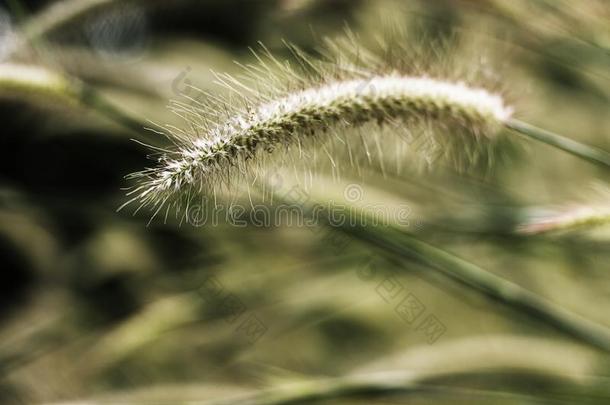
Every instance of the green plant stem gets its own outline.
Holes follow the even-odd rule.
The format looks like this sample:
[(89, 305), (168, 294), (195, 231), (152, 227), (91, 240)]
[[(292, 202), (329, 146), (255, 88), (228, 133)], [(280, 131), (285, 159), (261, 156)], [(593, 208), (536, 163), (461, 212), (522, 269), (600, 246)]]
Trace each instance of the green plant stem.
[[(278, 386), (247, 397), (213, 401), (204, 403), (210, 405), (224, 405), (238, 403), (242, 405), (288, 405), (322, 403), (333, 400), (360, 399), (367, 398), (371, 400), (380, 396), (401, 395), (411, 395), (424, 393), (447, 396), (453, 398), (460, 396), (474, 398), (511, 398), (520, 402), (528, 402), (547, 398), (546, 394), (533, 396), (513, 390), (508, 392), (498, 391), (473, 390), (455, 386), (438, 384), (437, 378), (443, 377), (443, 373), (428, 375), (426, 373), (420, 374), (411, 370), (392, 371), (370, 374), (308, 380)], [(550, 382), (568, 384), (576, 389), (581, 385), (566, 380), (564, 375), (544, 374), (545, 379)], [(466, 375), (476, 377), (482, 375), (488, 375), (491, 371), (487, 370), (483, 373), (454, 373), (453, 375)], [(526, 371), (522, 377), (528, 376)]]
[(154, 145), (154, 140), (145, 129), (145, 123), (125, 111), (119, 106), (109, 101), (94, 88), (79, 80), (67, 76), (55, 71), (39, 66), (15, 64), (6, 64), (0, 68), (0, 96), (11, 98), (22, 98), (26, 100), (35, 100), (50, 104), (57, 103), (73, 108), (77, 106), (83, 108), (89, 108), (129, 131), (139, 140)]
[(420, 240), (416, 237), (396, 227), (391, 226), (381, 228), (347, 224), (334, 224), (327, 221), (328, 226), (338, 229), (372, 245), (393, 256), (400, 259), (415, 260), (429, 267), (469, 288), (505, 305), (519, 312), (540, 320), (560, 331), (605, 351), (610, 353), (610, 329), (559, 307), (551, 302), (527, 290), (522, 287), (485, 270), (448, 252)]
[[(213, 401), (208, 405), (224, 405), (238, 403), (245, 405), (290, 405), (320, 403), (326, 403), (325, 401), (350, 398), (354, 399), (373, 398), (384, 395), (402, 395), (424, 393), (444, 394), (453, 397), (460, 392), (464, 395), (474, 395), (479, 396), (483, 394), (493, 395), (492, 392), (461, 390), (455, 387), (421, 383), (409, 373), (400, 372), (396, 373), (387, 373), (379, 376), (373, 375), (356, 378), (351, 376), (345, 377), (321, 379), (297, 383), (263, 392), (250, 398), (244, 398), (236, 401), (230, 400)], [(526, 395), (512, 394), (523, 399), (534, 399)]]
[(124, 112), (119, 108), (105, 98), (94, 89), (88, 86), (83, 85), (80, 95), (80, 99), (81, 103), (135, 134), (139, 139), (147, 141), (151, 138), (144, 135), (144, 123), (141, 121)]
[(610, 153), (597, 148), (591, 147), (554, 133), (534, 126), (516, 119), (512, 119), (505, 123), (506, 127), (532, 139), (539, 141), (558, 148), (588, 161), (610, 168)]

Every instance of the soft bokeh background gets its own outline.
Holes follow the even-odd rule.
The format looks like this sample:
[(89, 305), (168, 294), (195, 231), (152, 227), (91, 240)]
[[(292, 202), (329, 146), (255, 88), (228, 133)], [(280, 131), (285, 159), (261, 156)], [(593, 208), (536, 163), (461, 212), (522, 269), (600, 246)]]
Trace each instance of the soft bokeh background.
[[(162, 145), (167, 140), (151, 131), (130, 131), (90, 108), (10, 95), (1, 99), (0, 220), (0, 403), (24, 403), (84, 401), (163, 403), (228, 399), (286, 382), (384, 370), (401, 370), (432, 375), (426, 386), (407, 395), (364, 399), (361, 403), (610, 403), (610, 364), (606, 355), (449, 281), (414, 263), (391, 261), (367, 245), (321, 227), (234, 225), (224, 222), (194, 226), (156, 218), (149, 224), (150, 212), (115, 211), (124, 201), (125, 175), (151, 164), (147, 149), (132, 138)], [(496, 59), (511, 81), (504, 84), (522, 119), (610, 151), (610, 4), (604, 0), (451, 0), (359, 1), (350, 0), (64, 1), (64, 8), (94, 5), (51, 29), (45, 29), (54, 1), (11, 1), (0, 7), (0, 57), (3, 63), (37, 64), (84, 81), (124, 113), (145, 122), (182, 124), (167, 108), (168, 100), (197, 93), (190, 86), (217, 91), (211, 71), (240, 74), (238, 64), (256, 61), (249, 49), (261, 41), (279, 57), (289, 57), (283, 39), (307, 50), (317, 49), (323, 38), (343, 35), (347, 26), (366, 42), (383, 32), (389, 20), (400, 25), (413, 41), (476, 38)], [(511, 148), (499, 153), (511, 156), (485, 172), (458, 173), (442, 166), (430, 172), (412, 171), (386, 178), (373, 170), (363, 177), (350, 173), (322, 188), (322, 199), (355, 199), (390, 210), (401, 204), (409, 207), (409, 230), (576, 313), (610, 327), (610, 236), (608, 229), (545, 238), (524, 238), (511, 233), (523, 207), (549, 207), (599, 198), (599, 188), (607, 188), (608, 172), (551, 148), (519, 138)], [(432, 335), (401, 318), (388, 294), (393, 286), (425, 306), (420, 320), (433, 315), (443, 332)], [(290, 189), (290, 167), (278, 167), (272, 180)], [(236, 306), (226, 307), (228, 293)], [(355, 403), (355, 397), (332, 403)]]

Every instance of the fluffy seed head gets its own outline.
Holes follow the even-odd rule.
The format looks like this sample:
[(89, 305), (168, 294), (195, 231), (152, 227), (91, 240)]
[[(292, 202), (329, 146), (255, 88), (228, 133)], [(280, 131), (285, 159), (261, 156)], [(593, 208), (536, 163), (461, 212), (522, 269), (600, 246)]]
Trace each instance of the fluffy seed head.
[[(310, 160), (303, 152), (304, 145), (321, 146), (332, 161), (333, 157), (326, 146), (329, 139), (339, 139), (340, 143), (350, 145), (359, 142), (356, 132), (360, 129), (360, 137), (368, 154), (367, 143), (380, 145), (389, 142), (381, 130), (385, 129), (408, 131), (410, 127), (436, 125), (443, 130), (442, 138), (455, 138), (445, 142), (460, 145), (462, 155), (466, 156), (472, 144), (486, 144), (494, 139), (504, 123), (513, 113), (499, 94), (456, 80), (444, 80), (426, 76), (402, 74), (396, 71), (357, 73), (350, 67), (350, 73), (332, 74), (307, 59), (307, 64), (314, 67), (314, 79), (310, 79), (269, 55), (269, 60), (279, 68), (284, 76), (270, 75), (268, 64), (260, 59), (260, 66), (247, 68), (253, 80), (238, 80), (228, 75), (218, 75), (220, 83), (238, 94), (247, 107), (242, 109), (211, 94), (207, 105), (195, 100), (197, 105), (174, 103), (175, 111), (189, 121), (192, 133), (173, 133), (178, 145), (177, 150), (161, 155), (158, 166), (130, 176), (140, 182), (131, 192), (136, 196), (131, 201), (159, 210), (173, 202), (179, 208), (182, 200), (212, 189), (216, 185), (226, 186), (235, 177), (248, 173), (251, 162), (259, 160), (268, 152), (272, 156), (281, 147), (298, 149), (301, 160)], [(262, 81), (267, 81), (271, 90), (266, 93), (252, 89)], [(446, 141), (427, 135), (432, 141)], [(288, 82), (285, 90), (278, 83)], [(227, 115), (222, 115), (222, 110), (230, 110)]]

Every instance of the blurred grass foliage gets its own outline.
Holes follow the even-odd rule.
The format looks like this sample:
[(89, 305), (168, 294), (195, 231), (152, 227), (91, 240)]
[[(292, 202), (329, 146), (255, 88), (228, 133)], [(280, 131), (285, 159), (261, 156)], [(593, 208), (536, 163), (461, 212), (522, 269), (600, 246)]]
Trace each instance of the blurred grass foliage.
[[(161, 146), (169, 144), (163, 136), (142, 128), (185, 124), (167, 108), (168, 100), (198, 94), (194, 88), (216, 92), (213, 71), (240, 74), (239, 65), (256, 61), (249, 49), (260, 41), (279, 57), (290, 57), (285, 40), (314, 53), (324, 38), (343, 35), (347, 25), (367, 45), (394, 23), (405, 29), (416, 46), (418, 38), (427, 38), (424, 48), (451, 39), (458, 46), (472, 37), (507, 79), (505, 87), (521, 118), (584, 143), (610, 151), (610, 6), (606, 0), (408, 0), (326, 0), (26, 1), (10, 0), (0, 7), (0, 74), (5, 66), (39, 66), (89, 90), (75, 104), (0, 84), (2, 120), (0, 182), (0, 403), (87, 401), (111, 403), (308, 403), (318, 399), (325, 403), (565, 403), (607, 404), (610, 400), (610, 363), (607, 353), (567, 337), (532, 318), (506, 308), (439, 275), (416, 260), (397, 260), (373, 246), (321, 226), (258, 226), (252, 216), (253, 204), (270, 205), (252, 190), (236, 196), (246, 227), (225, 220), (193, 226), (171, 218), (150, 220), (150, 212), (115, 211), (124, 201), (125, 175), (150, 165), (149, 150), (131, 138)], [(608, 171), (541, 144), (524, 140), (497, 152), (506, 156), (486, 171), (459, 173), (442, 165), (429, 172), (407, 168), (403, 174), (385, 176), (373, 169), (347, 170), (339, 181), (316, 180), (316, 202), (354, 200), (346, 191), (356, 184), (360, 207), (381, 207), (387, 212), (408, 207), (406, 230), (530, 291), (564, 309), (610, 328), (610, 228), (538, 237), (515, 234), (514, 229), (531, 207), (553, 207), (596, 199), (595, 185), (608, 189)], [(395, 293), (410, 294), (424, 310), (416, 323), (396, 310)], [(291, 167), (278, 167), (272, 180), (286, 190), (299, 182)], [(432, 317), (440, 322), (444, 332), (434, 340), (418, 322)]]

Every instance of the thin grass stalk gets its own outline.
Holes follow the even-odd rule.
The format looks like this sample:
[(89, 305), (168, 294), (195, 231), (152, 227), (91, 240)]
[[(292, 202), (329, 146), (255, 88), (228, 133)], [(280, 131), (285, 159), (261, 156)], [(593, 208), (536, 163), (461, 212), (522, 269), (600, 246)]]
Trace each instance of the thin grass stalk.
[(327, 403), (324, 401), (353, 399), (376, 398), (383, 396), (411, 395), (422, 394), (444, 395), (454, 398), (459, 394), (473, 398), (493, 397), (497, 398), (509, 396), (526, 402), (540, 400), (540, 396), (533, 396), (525, 394), (504, 393), (496, 391), (472, 390), (444, 385), (414, 381), (410, 373), (399, 372), (368, 376), (329, 378), (292, 384), (292, 385), (269, 390), (253, 397), (236, 400), (224, 400), (207, 402), (203, 404), (214, 405), (225, 405), (239, 403), (243, 405), (287, 405)]
[(511, 117), (505, 124), (506, 127), (515, 131), (529, 138), (552, 146), (567, 152), (573, 155), (593, 163), (601, 165), (610, 168), (610, 153), (603, 150), (586, 145), (544, 129), (535, 126)]
[[(604, 351), (610, 352), (610, 329), (564, 309), (520, 286), (481, 268), (444, 250), (422, 241), (415, 236), (394, 226), (380, 228), (349, 224), (333, 224), (328, 216), (321, 215), (323, 223), (370, 244), (390, 255), (401, 260), (415, 260), (437, 271), (441, 274), (518, 312), (540, 321), (563, 333)], [(363, 218), (367, 217), (365, 213), (360, 212)]]
[(135, 134), (139, 137), (137, 138), (148, 141), (152, 141), (152, 137), (148, 135), (150, 131), (145, 131), (145, 123), (125, 112), (118, 106), (108, 100), (104, 97), (96, 90), (89, 86), (84, 86), (80, 96), (80, 101), (86, 106), (90, 108), (126, 129)]
[[(426, 344), (407, 349), (407, 356), (394, 352), (391, 356), (406, 361), (395, 365), (390, 362), (389, 368), (382, 368), (383, 359), (361, 369), (340, 377), (307, 378), (291, 382), (280, 383), (258, 392), (241, 397), (210, 402), (217, 405), (239, 403), (243, 405), (279, 405), (323, 402), (335, 399), (347, 400), (353, 398), (361, 399), (392, 395), (415, 396), (421, 400), (421, 394), (435, 394), (453, 397), (457, 394), (476, 396), (489, 393), (464, 389), (460, 387), (443, 385), (444, 381), (459, 377), (470, 377), (477, 380), (491, 373), (519, 375), (521, 381), (528, 381), (528, 377), (535, 375), (564, 388), (568, 384), (577, 391), (583, 386), (603, 381), (588, 377), (588, 372), (593, 366), (595, 355), (586, 349), (576, 347), (567, 343), (549, 342), (541, 338), (484, 335), (479, 337), (471, 337), (432, 347)], [(520, 399), (532, 399), (518, 392), (508, 394)], [(562, 354), (565, 361), (556, 359), (558, 352)]]
[(113, 122), (133, 133), (137, 139), (148, 142), (153, 142), (148, 131), (144, 131), (145, 124), (108, 100), (95, 89), (85, 83), (45, 68), (36, 66), (16, 64), (5, 64), (0, 67), (0, 95), (10, 98), (22, 98), (27, 100), (34, 98), (47, 103), (59, 102), (69, 107), (80, 106), (89, 108)]

